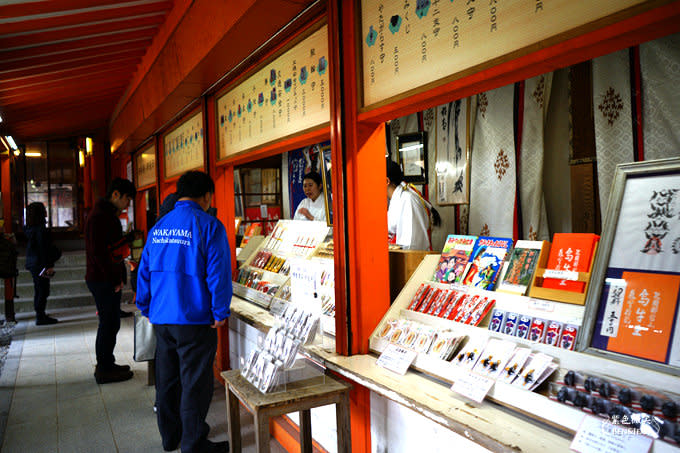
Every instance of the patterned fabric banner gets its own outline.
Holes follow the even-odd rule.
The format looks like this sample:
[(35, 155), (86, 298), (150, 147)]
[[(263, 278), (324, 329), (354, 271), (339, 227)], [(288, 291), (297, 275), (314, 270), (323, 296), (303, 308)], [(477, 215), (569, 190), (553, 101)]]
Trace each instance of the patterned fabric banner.
[(513, 237), (513, 223), (516, 192), (516, 170), (513, 122), (514, 84), (478, 95), (477, 117), (471, 154), (471, 187), (469, 221), (469, 234), (475, 235), (509, 237)]
[(548, 73), (525, 81), (523, 122), (519, 170), (520, 174), (520, 193), (523, 230), (521, 234), (521, 239), (532, 240), (549, 240), (549, 234), (543, 187), (544, 139), (545, 123), (547, 115), (552, 85), (552, 73)]
[(642, 78), (643, 118), (643, 128), (645, 160), (657, 159), (680, 156), (680, 91), (678, 87), (680, 83), (680, 33), (669, 36), (646, 43), (640, 45), (640, 54)]
[(634, 161), (634, 142), (633, 138), (630, 88), (629, 51), (625, 49), (593, 60), (592, 65), (593, 95), (593, 107), (599, 189), (601, 212), (606, 213), (611, 186), (617, 164)]

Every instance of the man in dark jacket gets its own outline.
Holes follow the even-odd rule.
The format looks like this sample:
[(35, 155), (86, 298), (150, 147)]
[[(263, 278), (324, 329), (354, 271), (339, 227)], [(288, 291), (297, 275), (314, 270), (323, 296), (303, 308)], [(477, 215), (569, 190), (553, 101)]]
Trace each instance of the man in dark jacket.
[(215, 188), (214, 183), (206, 173), (192, 170), (182, 175), (177, 184), (178, 199), (173, 209), (159, 220), (149, 232), (139, 266), (136, 304), (155, 327), (157, 343), (156, 354), (156, 397), (158, 423), (164, 450), (175, 451), (181, 442), (181, 452), (227, 452), (227, 442), (213, 443), (207, 440), (209, 428), (205, 420), (213, 394), (213, 364), (217, 346), (217, 328), (224, 325), (229, 314), (232, 293), (230, 253), (224, 225), (216, 218), (206, 213), (210, 205)]
[(128, 207), (136, 192), (134, 185), (128, 179), (116, 178), (112, 183), (105, 198), (98, 201), (87, 219), (85, 230), (86, 253), (87, 257), (86, 283), (94, 297), (99, 317), (99, 322), (95, 344), (97, 364), (94, 375), (96, 382), (102, 384), (127, 380), (134, 376), (128, 365), (116, 365), (113, 352), (115, 347), (117, 334), (120, 328), (120, 309), (121, 295), (126, 275), (124, 263), (125, 254), (122, 250), (127, 246), (128, 238), (124, 236), (119, 218), (120, 213)]

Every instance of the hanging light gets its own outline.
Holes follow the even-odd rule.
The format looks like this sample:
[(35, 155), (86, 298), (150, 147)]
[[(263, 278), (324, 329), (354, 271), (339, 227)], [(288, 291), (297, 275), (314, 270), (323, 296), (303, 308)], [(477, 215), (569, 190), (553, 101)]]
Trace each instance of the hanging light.
[(85, 165), (85, 152), (82, 150), (84, 149), (79, 149), (78, 156), (79, 154), (79, 165), (82, 169)]
[(88, 137), (86, 137), (85, 142), (85, 146), (87, 154), (87, 156), (92, 156), (93, 144), (92, 138)]

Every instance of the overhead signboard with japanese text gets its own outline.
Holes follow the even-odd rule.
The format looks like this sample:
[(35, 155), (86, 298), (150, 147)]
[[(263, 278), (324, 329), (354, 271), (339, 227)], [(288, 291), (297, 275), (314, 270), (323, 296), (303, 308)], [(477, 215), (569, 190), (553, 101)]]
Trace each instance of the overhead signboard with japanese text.
[(328, 27), (324, 25), (229, 91), (218, 99), (216, 108), (218, 135), (218, 158), (222, 159), (270, 142), (299, 133), (330, 122), (328, 64)]
[(202, 111), (199, 111), (170, 132), (164, 136), (163, 162), (164, 170), (164, 174), (166, 179), (172, 178), (190, 170), (204, 168), (204, 137), (203, 116)]
[[(649, 9), (661, 2), (638, 0), (442, 0), (405, 0), (401, 1), (361, 0), (361, 39), (364, 107), (385, 101), (437, 81), (455, 80), (479, 65), (490, 62), (497, 64), (503, 61), (497, 59), (505, 56), (507, 60), (537, 50), (536, 45), (545, 46), (569, 38), (565, 33), (639, 5), (649, 4)], [(562, 39), (550, 40), (562, 35)]]
[(153, 144), (135, 155), (135, 183), (137, 188), (141, 188), (156, 183), (156, 148)]

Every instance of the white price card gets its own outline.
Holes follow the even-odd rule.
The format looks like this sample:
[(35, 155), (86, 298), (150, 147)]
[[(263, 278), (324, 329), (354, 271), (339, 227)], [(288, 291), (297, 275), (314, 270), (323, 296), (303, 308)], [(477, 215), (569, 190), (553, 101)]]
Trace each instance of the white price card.
[(641, 434), (631, 427), (622, 425), (615, 425), (603, 419), (586, 415), (582, 420), (578, 430), (570, 446), (570, 449), (579, 453), (648, 453), (652, 445), (653, 439)]
[(481, 403), (488, 393), (495, 382), (492, 378), (472, 372), (461, 372), (456, 378), (451, 388), (451, 390), (478, 403)]
[(401, 375), (404, 375), (417, 356), (416, 352), (410, 349), (406, 348), (390, 343), (378, 358), (377, 365)]
[(555, 309), (555, 304), (554, 302), (538, 299), (533, 299), (533, 298), (529, 300), (529, 308), (531, 309), (548, 312), (553, 312)]
[(578, 281), (579, 273), (577, 272), (565, 270), (545, 269), (543, 277), (546, 278), (552, 278), (561, 280)]

